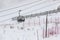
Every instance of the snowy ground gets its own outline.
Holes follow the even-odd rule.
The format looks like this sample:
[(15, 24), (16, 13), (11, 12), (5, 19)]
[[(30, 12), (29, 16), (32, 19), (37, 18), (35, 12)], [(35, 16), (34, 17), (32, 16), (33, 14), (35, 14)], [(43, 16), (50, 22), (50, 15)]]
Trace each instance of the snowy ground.
[[(3, 24), (5, 25), (1, 24), (0, 27), (0, 40), (59, 40), (60, 38), (60, 34), (55, 34), (52, 36), (53, 35), (48, 35), (50, 36), (46, 38), (44, 37), (43, 39), (43, 28), (45, 32), (46, 25), (45, 21), (46, 22), (45, 18), (46, 20), (46, 16), (39, 16), (41, 17), (37, 17), (26, 19), (27, 20), (23, 23), (17, 24), (19, 23), (13, 24)], [(60, 17), (60, 16), (56, 16), (58, 15), (56, 14), (51, 14), (53, 15), (49, 15), (48, 18), (48, 23), (49, 21), (48, 26), (48, 30), (50, 27), (51, 31), (53, 26), (54, 29), (55, 25), (54, 22), (58, 22), (56, 21), (60, 22), (59, 20), (55, 21), (53, 21), (57, 18), (58, 20)], [(52, 19), (52, 24), (51, 22)], [(59, 23), (58, 26), (59, 28)], [(59, 12), (58, 14), (59, 15)], [(45, 35), (45, 34), (44, 33), (44, 35)]]

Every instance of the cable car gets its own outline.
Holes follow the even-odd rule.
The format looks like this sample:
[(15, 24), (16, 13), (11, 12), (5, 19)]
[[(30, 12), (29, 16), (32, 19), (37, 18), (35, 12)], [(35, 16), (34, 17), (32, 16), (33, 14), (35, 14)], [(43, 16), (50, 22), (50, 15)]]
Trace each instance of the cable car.
[(19, 10), (19, 16), (17, 17), (12, 18), (12, 20), (17, 20), (17, 22), (24, 22), (25, 21), (25, 17), (20, 15), (20, 11), (22, 10)]
[(17, 18), (17, 22), (24, 22), (25, 21), (25, 17), (23, 16), (18, 16)]

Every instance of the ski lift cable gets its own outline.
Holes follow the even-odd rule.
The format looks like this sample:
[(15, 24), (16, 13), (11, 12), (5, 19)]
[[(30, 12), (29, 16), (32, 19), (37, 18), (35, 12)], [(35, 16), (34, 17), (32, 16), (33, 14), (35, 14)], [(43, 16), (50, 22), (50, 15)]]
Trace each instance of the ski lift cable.
[[(33, 12), (40, 9), (42, 9), (49, 6), (60, 2), (57, 2), (43, 7), (41, 8), (36, 9), (36, 10), (32, 10), (32, 13)], [(7, 14), (0, 16), (1, 17), (3, 17), (9, 15), (15, 14), (15, 13), (19, 11), (15, 11), (15, 12)], [(31, 13), (31, 12), (27, 12), (27, 13)]]
[[(31, 13), (37, 10), (43, 9), (52, 5), (52, 6), (57, 3), (60, 3), (60, 2), (57, 2), (46, 6), (44, 6), (41, 8), (36, 9), (31, 11), (32, 12), (28, 12), (26, 13)], [(25, 12), (24, 14), (26, 14)]]
[(14, 9), (25, 6), (38, 2), (42, 1), (40, 0), (36, 1), (26, 4), (23, 4), (23, 5), (11, 8), (0, 11), (1, 12), (2, 12)]
[[(0, 16), (1, 17), (13, 14), (16, 14), (14, 13), (19, 11), (15, 11), (15, 12), (3, 15)], [(30, 8), (32, 7), (29, 7), (24, 9), (23, 10), (23, 11), (29, 9)], [(33, 6), (31, 6), (33, 7), (37, 5), (39, 4), (37, 4)], [(45, 2), (45, 1), (41, 3), (40, 4), (41, 4)]]

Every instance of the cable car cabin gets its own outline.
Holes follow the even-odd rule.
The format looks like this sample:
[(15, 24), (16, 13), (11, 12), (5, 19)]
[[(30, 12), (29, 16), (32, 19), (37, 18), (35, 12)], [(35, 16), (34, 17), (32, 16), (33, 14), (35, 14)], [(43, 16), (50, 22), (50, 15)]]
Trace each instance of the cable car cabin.
[(25, 21), (25, 17), (24, 16), (20, 16), (18, 17), (17, 18), (17, 22), (24, 22)]

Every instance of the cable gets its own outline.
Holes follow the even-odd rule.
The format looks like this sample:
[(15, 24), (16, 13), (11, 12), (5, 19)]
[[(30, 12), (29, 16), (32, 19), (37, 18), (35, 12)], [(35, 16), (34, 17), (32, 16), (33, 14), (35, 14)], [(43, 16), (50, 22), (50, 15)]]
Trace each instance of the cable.
[[(14, 14), (19, 11), (15, 11), (15, 12), (9, 14), (5, 14), (5, 15), (0, 16), (0, 17), (3, 17), (8, 15)], [(31, 7), (25, 8), (23, 11)], [(44, 2), (40, 3), (41, 4), (43, 3), (46, 2), (45, 0)], [(38, 5), (38, 4), (34, 5), (32, 7)], [(45, 8), (43, 7), (39, 9)], [(35, 10), (32, 10), (32, 11), (35, 11)], [(28, 13), (30, 13), (29, 11)], [(37, 10), (37, 9), (36, 10)]]
[[(14, 13), (19, 11), (15, 11), (15, 12), (8, 14), (7, 14), (0, 16), (1, 17), (13, 14), (16, 14)], [(23, 10), (23, 11), (28, 9), (32, 7), (30, 7), (26, 8)], [(37, 4), (35, 5), (31, 6), (33, 7), (34, 6), (39, 5)], [(45, 1), (41, 3), (40, 4), (41, 4), (45, 2), (47, 1)]]
[[(2, 22), (12, 19), (14, 17), (1, 21), (0, 22)], [(57, 3), (58, 2), (51, 4), (46, 7), (48, 7)], [(46, 8), (45, 6), (44, 8)]]
[(44, 3), (48, 1), (44, 1), (42, 2), (40, 4), (40, 2), (37, 4), (33, 5), (30, 7), (23, 9), (23, 11), (29, 9), (33, 7)]
[[(59, 0), (58, 2), (45, 6), (44, 6), (41, 8), (33, 10), (30, 12), (26, 12), (29, 13), (33, 12), (40, 9), (42, 9), (48, 7), (57, 3), (60, 3)], [(26, 13), (25, 12), (25, 14), (26, 14)]]
[(15, 9), (21, 7), (28, 5), (41, 1), (41, 0), (37, 1), (36, 1), (26, 4), (16, 7), (11, 8), (4, 10), (0, 11), (1, 12), (10, 10)]
[(0, 16), (1, 17), (7, 16), (10, 15), (14, 14), (18, 11), (8, 14)]

